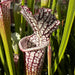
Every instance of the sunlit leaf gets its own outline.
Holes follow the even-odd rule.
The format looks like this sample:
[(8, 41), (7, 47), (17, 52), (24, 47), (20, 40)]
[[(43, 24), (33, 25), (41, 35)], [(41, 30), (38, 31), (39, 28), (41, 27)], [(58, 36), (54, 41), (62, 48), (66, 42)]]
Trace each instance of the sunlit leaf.
[(13, 60), (13, 56), (11, 44), (11, 38), (10, 25), (10, 9), (9, 11), (10, 5), (10, 1), (5, 1), (1, 3), (0, 4), (0, 32), (2, 39), (5, 51), (7, 62), (7, 64), (9, 69), (10, 75), (15, 75), (15, 69)]
[(75, 14), (74, 16), (75, 8), (75, 3), (74, 5), (75, 1), (75, 0), (70, 1), (72, 0), (70, 0), (69, 3), (68, 10), (67, 14), (66, 21), (65, 25), (62, 39), (61, 43), (58, 54), (58, 57), (55, 59), (53, 68), (53, 72), (55, 72), (57, 68), (57, 66), (60, 62), (63, 56), (66, 49), (66, 48), (69, 38), (72, 26), (74, 18)]

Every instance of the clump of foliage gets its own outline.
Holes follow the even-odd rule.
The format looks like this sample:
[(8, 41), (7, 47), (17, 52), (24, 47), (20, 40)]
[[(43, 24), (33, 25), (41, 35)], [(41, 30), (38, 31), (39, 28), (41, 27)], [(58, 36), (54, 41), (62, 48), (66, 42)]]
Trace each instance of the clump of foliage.
[[(24, 64), (23, 53), (19, 50), (18, 45), (19, 40), (23, 37), (26, 36), (27, 36), (33, 33), (33, 31), (30, 26), (20, 13), (20, 7), (21, 5), (25, 5), (29, 7), (33, 14), (38, 11), (38, 9), (42, 7), (47, 8), (49, 8), (53, 10), (52, 13), (53, 14), (57, 17), (56, 18), (60, 20), (60, 25), (57, 31), (53, 32), (52, 36), (50, 37), (51, 49), (52, 49), (51, 58), (52, 58), (50, 64), (51, 62), (51, 68), (49, 71), (49, 63), (47, 61), (47, 51), (45, 57), (44, 64), (42, 72), (42, 75), (48, 74), (55, 75), (65, 75), (69, 74), (70, 75), (74, 75), (75, 73), (75, 58), (74, 60), (75, 54), (75, 45), (74, 47), (75, 39), (75, 9), (75, 5), (74, 7), (75, 0), (43, 0), (24, 0), (20, 1), (18, 0), (16, 1), (12, 1), (11, 4), (11, 8), (9, 8), (10, 2), (8, 1), (0, 2), (0, 75), (18, 75), (25, 74)], [(10, 18), (11, 16), (11, 20)], [(11, 31), (10, 29), (11, 27)]]

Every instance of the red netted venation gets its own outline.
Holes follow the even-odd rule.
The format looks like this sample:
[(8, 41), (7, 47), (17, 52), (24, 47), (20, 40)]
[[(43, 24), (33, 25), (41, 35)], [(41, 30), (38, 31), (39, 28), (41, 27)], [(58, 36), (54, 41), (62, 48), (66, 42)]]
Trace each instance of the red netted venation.
[[(28, 71), (31, 72), (31, 75), (35, 74), (34, 75), (36, 74), (36, 75), (40, 74), (40, 72), (42, 68), (42, 64), (44, 61), (45, 48), (44, 49), (41, 49), (34, 52), (26, 52), (26, 56), (25, 57), (26, 58), (26, 65), (28, 66), (26, 68)], [(36, 72), (34, 73), (34, 72)], [(34, 58), (34, 59), (33, 59)], [(36, 73), (37, 73), (37, 74)]]
[(30, 9), (25, 6), (20, 7), (22, 8), (21, 12), (27, 21), (31, 26), (34, 31), (37, 31), (38, 29), (39, 28), (35, 25), (37, 25), (37, 21), (34, 19), (31, 11), (28, 10)]
[(33, 34), (32, 35), (25, 37), (20, 40), (19, 45), (20, 49), (24, 52), (25, 50), (26, 52), (38, 50), (41, 48), (42, 48), (46, 47), (49, 42), (49, 39), (46, 39), (46, 38), (42, 36), (43, 38), (42, 37), (41, 41), (42, 42), (40, 46), (40, 42), (38, 41), (40, 41), (38, 37), (36, 36), (38, 35)]
[(25, 18), (31, 26), (34, 31), (34, 33), (38, 34), (39, 36), (40, 34), (40, 37), (44, 35), (45, 36), (47, 37), (45, 38), (49, 38), (51, 33), (56, 29), (57, 29), (57, 28), (60, 23), (60, 21), (56, 19), (54, 15), (51, 14), (51, 11), (53, 10), (46, 8), (40, 8), (38, 12), (39, 13), (37, 13), (34, 15), (32, 15), (32, 14), (26, 6), (22, 6), (21, 8), (22, 8), (21, 12)]
[(38, 12), (39, 13), (37, 13), (33, 15), (32, 14), (30, 10), (29, 12), (29, 10), (26, 6), (22, 6), (21, 13), (22, 13), (24, 17), (31, 26), (34, 32), (32, 35), (28, 36), (25, 37), (21, 39), (19, 43), (19, 48), (20, 46), (21, 51), (25, 52), (25, 58), (26, 64), (25, 62), (26, 68), (26, 72), (27, 70), (28, 75), (30, 74), (31, 75), (40, 75), (41, 73), (41, 69), (44, 61), (45, 51), (46, 46), (49, 44), (49, 38), (52, 32), (56, 29), (57, 29), (57, 28), (60, 23), (60, 21), (56, 19), (54, 15), (51, 14), (51, 11), (53, 10), (46, 8), (40, 8)]
[(10, 22), (10, 9), (9, 11), (10, 7), (10, 1), (3, 1), (5, 2), (0, 2), (0, 18), (4, 20), (2, 21), (6, 24), (9, 24)]
[(39, 39), (36, 40), (37, 36), (38, 35), (33, 34), (32, 35), (22, 38), (19, 43), (19, 46), (22, 51), (25, 52), (25, 60), (26, 64), (25, 62), (27, 74), (30, 75), (40, 75), (41, 73), (42, 66), (44, 61), (45, 49), (48, 43), (49, 43), (49, 38), (47, 42), (46, 39), (42, 40), (42, 43), (40, 47), (39, 43)]
[(53, 10), (45, 8), (40, 8), (38, 13), (34, 15), (34, 18), (37, 20), (38, 24), (37, 24), (39, 28), (39, 32), (42, 37), (43, 35), (47, 37), (45, 38), (49, 38), (51, 33), (57, 28), (60, 23), (59, 20), (56, 19), (54, 15), (51, 14), (51, 11)]

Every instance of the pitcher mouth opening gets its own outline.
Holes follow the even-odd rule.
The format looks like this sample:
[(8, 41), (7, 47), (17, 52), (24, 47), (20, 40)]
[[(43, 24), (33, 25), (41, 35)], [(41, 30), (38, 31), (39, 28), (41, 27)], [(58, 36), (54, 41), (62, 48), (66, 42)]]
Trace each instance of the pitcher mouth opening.
[[(25, 37), (20, 40), (19, 42), (19, 47), (22, 52), (29, 52), (29, 51), (35, 51), (44, 48), (48, 45), (49, 41), (43, 42), (43, 44), (42, 45), (39, 45), (37, 46), (36, 43), (32, 41), (29, 38), (30, 36)], [(32, 35), (31, 35), (32, 36)]]

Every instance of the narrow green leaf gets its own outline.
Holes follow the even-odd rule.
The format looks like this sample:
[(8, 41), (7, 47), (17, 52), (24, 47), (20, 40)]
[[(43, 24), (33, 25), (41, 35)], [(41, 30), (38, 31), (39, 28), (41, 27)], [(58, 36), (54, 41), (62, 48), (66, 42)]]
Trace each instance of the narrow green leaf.
[[(60, 20), (60, 23), (62, 19), (61, 12), (61, 2), (62, 1), (58, 0), (56, 7), (58, 15), (58, 19)], [(60, 24), (59, 29), (57, 31), (57, 36), (58, 40), (57, 38), (58, 44), (60, 44), (61, 37), (60, 37), (62, 34), (62, 27), (63, 29), (62, 24)]]
[(51, 47), (49, 43), (47, 52), (48, 56), (48, 75), (52, 74), (51, 73)]
[(20, 33), (21, 21), (21, 16), (19, 12), (20, 10), (20, 6), (19, 8), (20, 4), (16, 3), (14, 3), (14, 7), (13, 11), (14, 17), (15, 27), (15, 31), (19, 33)]
[(49, 1), (50, 0), (41, 0), (41, 7), (48, 7)]
[(56, 6), (57, 0), (53, 0), (52, 6), (51, 10), (52, 8), (52, 14), (53, 14)]
[(25, 3), (25, 0), (22, 0), (22, 5), (26, 4)]
[(30, 7), (30, 12), (31, 10), (34, 15), (34, 8), (35, 0), (27, 0), (27, 5), (29, 9)]
[[(27, 0), (27, 5), (30, 10), (30, 12), (31, 10), (33, 15), (34, 13), (35, 8), (34, 10), (35, 0)], [(32, 33), (33, 33), (33, 32), (29, 24), (27, 26), (28, 28), (27, 33), (28, 35)]]
[[(25, 26), (26, 22), (22, 14), (21, 16), (21, 37), (24, 37), (25, 35)], [(25, 5), (25, 0), (22, 0), (22, 4), (20, 5)]]
[(25, 35), (25, 30), (26, 22), (23, 16), (21, 14), (21, 37), (24, 37)]
[(8, 67), (7, 66), (4, 56), (3, 48), (1, 39), (1, 35), (0, 38), (0, 57), (5, 71), (7, 75), (9, 75)]
[(51, 4), (51, 0), (49, 0), (48, 4), (48, 8), (50, 8)]
[(61, 22), (62, 15), (61, 17), (61, 1), (59, 0), (58, 1), (56, 6), (58, 14), (58, 18)]
[(10, 75), (15, 75), (15, 68), (13, 58), (13, 56), (11, 44), (11, 38), (10, 25), (10, 10), (9, 12), (10, 5), (10, 1), (5, 1), (7, 2), (2, 2), (0, 6), (0, 13), (1, 11), (0, 16), (0, 32), (2, 39), (5, 51), (6, 58), (8, 67), (9, 69)]
[(75, 0), (70, 0), (69, 3), (67, 15), (66, 21), (65, 25), (62, 39), (61, 44), (59, 48), (58, 57), (57, 56), (54, 62), (54, 65), (52, 69), (53, 69), (53, 73), (56, 71), (57, 67), (61, 60), (63, 56), (66, 49), (66, 48), (69, 38), (72, 26), (72, 25), (74, 18), (75, 4)]

